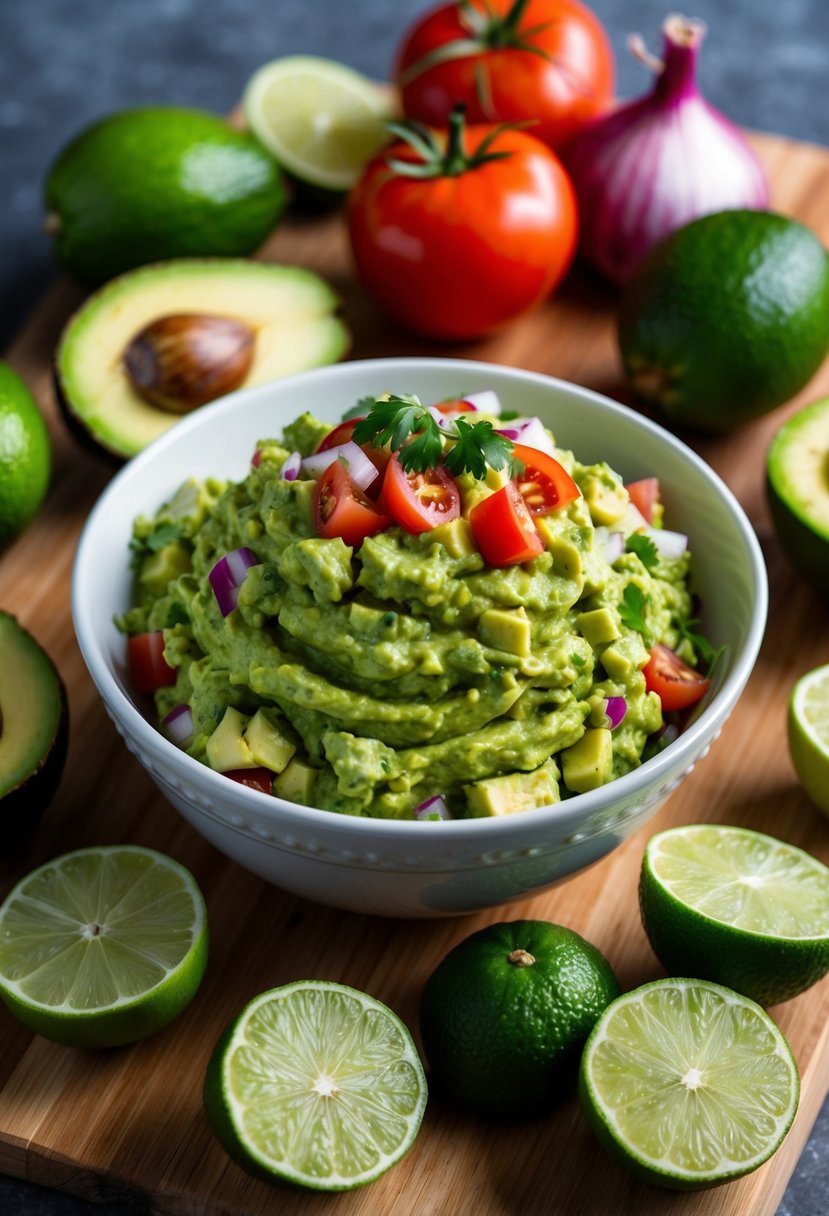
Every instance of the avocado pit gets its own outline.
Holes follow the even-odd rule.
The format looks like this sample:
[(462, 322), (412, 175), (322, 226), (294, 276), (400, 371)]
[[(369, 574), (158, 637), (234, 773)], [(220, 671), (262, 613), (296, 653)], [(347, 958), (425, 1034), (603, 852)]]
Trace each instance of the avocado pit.
[(252, 364), (256, 336), (254, 330), (242, 321), (226, 317), (197, 313), (178, 313), (158, 317), (147, 324), (133, 337), (123, 354), (125, 372), (134, 390), (148, 403), (175, 414), (184, 414), (232, 391), (245, 381)]

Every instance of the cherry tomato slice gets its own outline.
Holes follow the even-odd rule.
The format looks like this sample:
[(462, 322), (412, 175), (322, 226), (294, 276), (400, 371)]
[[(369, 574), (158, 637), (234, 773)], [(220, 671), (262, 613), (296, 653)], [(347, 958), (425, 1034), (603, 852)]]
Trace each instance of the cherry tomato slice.
[[(316, 452), (322, 452), (346, 443), (352, 439), (354, 430), (358, 422), (362, 421), (364, 417), (356, 417), (340, 423), (322, 439), (317, 448)], [(390, 450), (385, 447), (373, 447), (369, 442), (361, 445), (362, 450), (374, 464), (380, 474), (383, 474), (391, 456)], [(379, 483), (375, 482), (370, 489), (372, 498), (379, 488)]]
[(367, 538), (387, 528), (391, 522), (388, 516), (373, 504), (349, 477), (340, 461), (335, 459), (318, 480), (314, 491), (313, 502), (316, 529), (319, 536), (328, 539), (340, 536), (347, 545), (356, 548)]
[(263, 767), (241, 769), (224, 771), (222, 775), (240, 784), (267, 794), (272, 794), (273, 772)]
[(418, 473), (405, 471), (400, 463), (399, 457), (396, 452), (387, 465), (382, 491), (382, 500), (385, 507), (396, 523), (410, 533), (417, 534), (425, 532), (440, 524), (452, 521), (460, 515), (460, 493), (455, 479), (443, 465)]
[(663, 711), (668, 712), (684, 709), (698, 702), (710, 686), (710, 681), (688, 665), (669, 648), (661, 644), (657, 644), (652, 647), (649, 660), (644, 669), (647, 690), (659, 694)]
[(511, 482), (477, 504), (472, 510), (469, 517), (477, 547), (488, 564), (496, 568), (528, 561), (542, 553), (544, 546), (535, 528), (532, 515), (515, 483)]
[(543, 451), (525, 445), (515, 444), (512, 453), (513, 458), (522, 462), (525, 471), (512, 479), (531, 514), (535, 516), (546, 515), (580, 496), (580, 491), (575, 482), (560, 463)]
[(164, 645), (163, 631), (141, 633), (128, 639), (128, 659), (133, 687), (137, 693), (148, 693), (160, 688), (174, 685), (178, 672), (166, 662), (163, 655)]
[(627, 484), (625, 487), (629, 495), (631, 503), (636, 507), (648, 524), (653, 524), (654, 509), (660, 498), (659, 480), (655, 476)]
[(443, 415), (453, 415), (470, 412), (477, 412), (471, 403), (463, 399), (454, 399), (434, 404), (433, 408)]

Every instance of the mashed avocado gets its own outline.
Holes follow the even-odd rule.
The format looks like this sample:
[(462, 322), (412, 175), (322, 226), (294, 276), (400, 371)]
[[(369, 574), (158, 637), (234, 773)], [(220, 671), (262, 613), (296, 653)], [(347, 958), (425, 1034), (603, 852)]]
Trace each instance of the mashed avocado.
[[(363, 541), (358, 549), (317, 535), (312, 507), (314, 480), (285, 480), (279, 473), (292, 450), (308, 456), (331, 427), (306, 414), (288, 427), (282, 439), (261, 441), (249, 473), (242, 483), (189, 482), (153, 517), (135, 521), (133, 543), (137, 604), (118, 623), (129, 634), (163, 630), (166, 660), (177, 672), (175, 684), (154, 693), (160, 720), (178, 705), (190, 705), (194, 730), (185, 750), (220, 771), (264, 765), (275, 777), (274, 791), (299, 802), (348, 814), (407, 819), (431, 795), (440, 794), (454, 817), (511, 813), (594, 788), (638, 766), (662, 721), (660, 698), (647, 690), (643, 671), (653, 641), (682, 651), (681, 622), (690, 616), (689, 554), (667, 559), (655, 550), (608, 552), (608, 531), (631, 534), (642, 526), (618, 474), (604, 464), (583, 467), (569, 451), (555, 450), (582, 493), (565, 507), (535, 519), (545, 550), (527, 563), (495, 569), (484, 564), (466, 518), (472, 505), (502, 485), (507, 474), (458, 478), (465, 508), (460, 518), (415, 536), (395, 525)], [(256, 556), (240, 588), (237, 608), (223, 617), (207, 576), (220, 557), (243, 546)], [(626, 713), (613, 730), (604, 709), (610, 697), (625, 697)]]

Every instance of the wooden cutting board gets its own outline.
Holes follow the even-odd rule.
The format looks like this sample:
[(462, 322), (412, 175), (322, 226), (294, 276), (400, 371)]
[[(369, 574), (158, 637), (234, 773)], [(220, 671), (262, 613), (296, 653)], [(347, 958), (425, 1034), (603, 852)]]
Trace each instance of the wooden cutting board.
[[(610, 1216), (759, 1216), (774, 1213), (829, 1085), (829, 979), (773, 1013), (791, 1042), (802, 1073), (802, 1104), (793, 1129), (775, 1158), (750, 1177), (715, 1191), (685, 1196), (636, 1184), (607, 1158), (589, 1133), (572, 1097), (547, 1118), (517, 1125), (489, 1125), (431, 1098), (418, 1142), (408, 1157), (375, 1185), (334, 1198), (284, 1191), (248, 1178), (215, 1143), (201, 1112), (201, 1088), (206, 1062), (221, 1029), (249, 998), (263, 990), (298, 978), (327, 978), (362, 988), (388, 1003), (415, 1030), (420, 988), (443, 954), (470, 932), (492, 921), (529, 917), (559, 921), (584, 934), (609, 957), (625, 989), (661, 975), (640, 926), (635, 889), (643, 846), (651, 831), (703, 819), (751, 826), (799, 844), (829, 863), (829, 827), (798, 788), (785, 743), (785, 703), (796, 676), (829, 658), (826, 606), (791, 572), (773, 534), (764, 500), (764, 454), (773, 432), (792, 408), (829, 391), (829, 362), (793, 405), (727, 439), (692, 443), (737, 493), (758, 532), (771, 575), (771, 610), (767, 635), (754, 675), (719, 741), (655, 819), (633, 839), (588, 872), (532, 899), (452, 921), (396, 922), (333, 911), (282, 893), (247, 874), (204, 842), (167, 804), (114, 732), (79, 656), (70, 619), (69, 574), (79, 529), (111, 472), (68, 438), (54, 406), (48, 366), (60, 328), (81, 295), (65, 281), (51, 291), (7, 356), (32, 386), (48, 418), (56, 455), (52, 488), (42, 513), (0, 562), (0, 608), (14, 612), (51, 653), (69, 689), (72, 743), (62, 788), (23, 857), (1, 863), (0, 896), (29, 866), (69, 849), (95, 843), (135, 842), (166, 851), (190, 867), (205, 893), (211, 921), (212, 953), (205, 981), (194, 1003), (174, 1025), (144, 1043), (103, 1054), (66, 1049), (31, 1036), (0, 1008), (0, 1171), (100, 1201), (128, 1200), (166, 1214), (376, 1216), (444, 1216)], [(612, 294), (586, 272), (576, 271), (556, 300), (491, 340), (436, 352), (485, 359), (551, 373), (624, 399), (614, 338)], [(266, 259), (306, 265), (324, 274), (342, 294), (355, 357), (437, 353), (384, 322), (353, 281), (341, 218), (331, 217), (286, 222), (263, 253)], [(812, 226), (829, 245), (829, 152), (763, 135), (755, 142), (774, 179), (774, 206)]]

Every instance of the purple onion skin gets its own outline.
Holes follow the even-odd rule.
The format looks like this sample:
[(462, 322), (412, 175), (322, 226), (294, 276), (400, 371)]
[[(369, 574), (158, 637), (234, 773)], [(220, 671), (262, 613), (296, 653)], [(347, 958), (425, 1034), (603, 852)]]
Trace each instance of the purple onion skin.
[(580, 251), (585, 260), (619, 287), (626, 282), (648, 250), (671, 232), (703, 214), (732, 209), (767, 210), (770, 200), (768, 181), (763, 167), (740, 130), (701, 96), (696, 83), (696, 65), (705, 27), (679, 18), (669, 18), (664, 24), (664, 69), (657, 77), (651, 93), (596, 120), (572, 141), (563, 155), (580, 203)]

